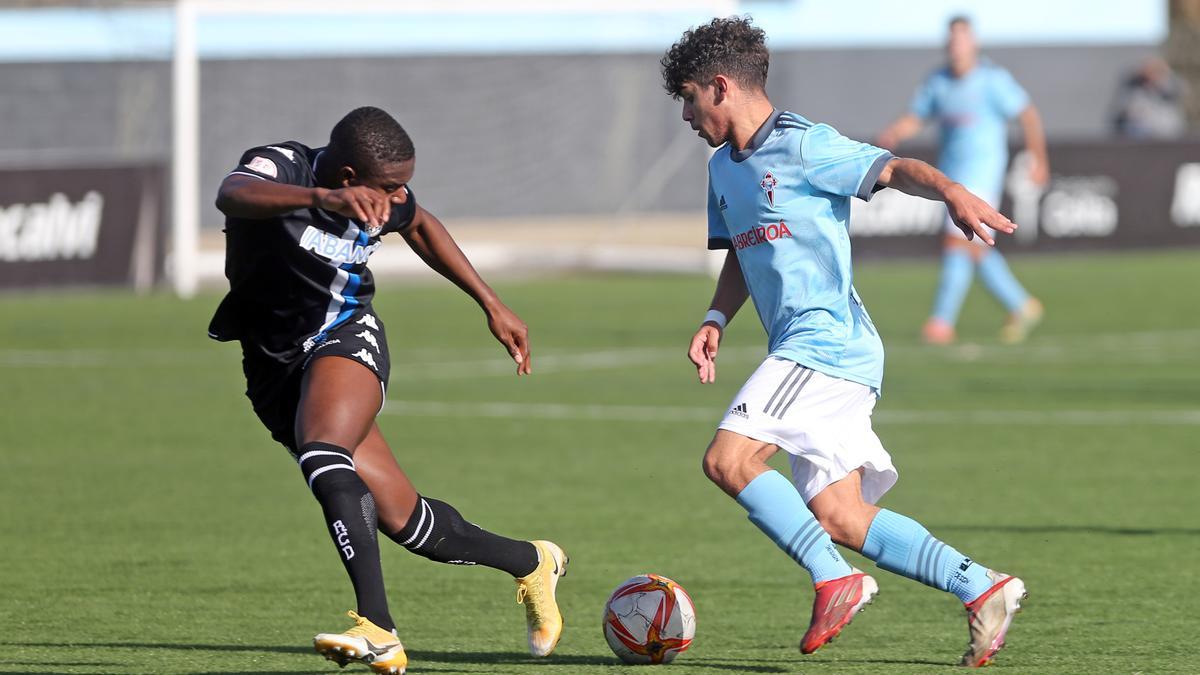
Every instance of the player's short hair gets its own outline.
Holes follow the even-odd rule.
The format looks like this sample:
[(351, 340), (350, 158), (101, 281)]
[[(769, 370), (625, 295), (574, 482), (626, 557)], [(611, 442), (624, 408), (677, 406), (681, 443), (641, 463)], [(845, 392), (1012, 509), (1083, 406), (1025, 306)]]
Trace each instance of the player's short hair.
[(947, 23), (947, 29), (952, 29), (957, 25), (962, 25), (968, 29), (972, 28), (972, 22), (969, 16), (962, 14), (951, 16)]
[(411, 138), (399, 123), (388, 113), (378, 108), (367, 106), (354, 109), (339, 121), (332, 130), (327, 151), (339, 162), (352, 167), (358, 172), (370, 175), (380, 166), (403, 162), (414, 158), (415, 152)]
[(708, 23), (686, 31), (679, 40), (669, 48), (660, 61), (665, 90), (677, 99), (685, 82), (705, 83), (718, 74), (729, 76), (744, 87), (765, 90), (769, 61), (765, 31), (753, 26), (749, 17), (714, 18)]

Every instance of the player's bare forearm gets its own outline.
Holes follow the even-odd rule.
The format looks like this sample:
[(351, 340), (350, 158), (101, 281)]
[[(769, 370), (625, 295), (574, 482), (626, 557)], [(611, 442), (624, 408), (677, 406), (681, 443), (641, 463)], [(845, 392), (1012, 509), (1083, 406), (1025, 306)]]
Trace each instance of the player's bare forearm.
[(709, 308), (719, 311), (730, 321), (745, 302), (749, 295), (736, 253), (732, 248), (727, 253), (724, 264), (720, 273), (711, 303)]
[(390, 201), (382, 191), (359, 185), (333, 189), (318, 187), (304, 187), (241, 175), (230, 175), (225, 178), (219, 190), (215, 206), (227, 216), (251, 219), (266, 219), (307, 208), (321, 208), (372, 226), (380, 226), (388, 220), (390, 212)]
[(923, 125), (921, 118), (914, 114), (908, 113), (899, 118), (880, 133), (876, 140), (876, 145), (891, 150), (908, 139), (920, 132)]
[(441, 222), (429, 212), (418, 206), (411, 226), (403, 232), (403, 236), (416, 254), (431, 268), (452, 282), (476, 301), (486, 313), (489, 329), (500, 343), (505, 347), (517, 366), (517, 375), (530, 374), (532, 366), (528, 329), (524, 322), (501, 301), (498, 296), (482, 279)]
[[(744, 303), (749, 295), (735, 250), (729, 249), (709, 308), (723, 313), (726, 324)], [(688, 351), (688, 358), (696, 368), (698, 377), (701, 383), (707, 384), (715, 381), (716, 367), (715, 361), (724, 327), (721, 323), (715, 320), (705, 320), (692, 338)]]
[(945, 201), (947, 193), (959, 186), (936, 168), (923, 161), (910, 158), (896, 157), (889, 161), (879, 176), (878, 184), (893, 188), (912, 195), (938, 201)]
[(985, 201), (969, 191), (962, 185), (951, 180), (937, 169), (922, 161), (909, 158), (894, 158), (888, 162), (878, 180), (878, 184), (894, 188), (911, 195), (944, 202), (951, 218), (970, 240), (978, 235), (987, 245), (994, 245), (994, 241), (988, 232), (988, 228), (1009, 234), (1017, 227)]
[(302, 208), (310, 208), (318, 206), (320, 201), (319, 188), (309, 188), (293, 185), (284, 184), (243, 175), (230, 175), (224, 179), (219, 189), (215, 206), (224, 214), (231, 217), (255, 219), (268, 218), (284, 214)]
[(1040, 115), (1035, 106), (1031, 104), (1019, 114), (1019, 120), (1022, 127), (1026, 148), (1033, 158), (1032, 177), (1035, 183), (1044, 184), (1049, 178), (1049, 165), (1045, 134)]
[(403, 235), (414, 252), (432, 269), (452, 282), (470, 296), (486, 310), (499, 303), (499, 298), (495, 293), (482, 279), (441, 222), (429, 212), (418, 206), (412, 226), (404, 231)]

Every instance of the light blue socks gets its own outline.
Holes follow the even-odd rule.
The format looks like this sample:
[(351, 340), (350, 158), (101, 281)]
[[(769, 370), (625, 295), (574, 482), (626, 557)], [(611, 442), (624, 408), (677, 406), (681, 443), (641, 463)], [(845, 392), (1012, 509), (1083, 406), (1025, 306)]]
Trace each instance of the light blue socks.
[(952, 248), (945, 251), (943, 255), (941, 275), (935, 298), (932, 316), (952, 326), (956, 323), (960, 311), (971, 284), (974, 265), (968, 250), (960, 248)]
[(814, 584), (852, 574), (853, 570), (840, 554), (828, 534), (820, 525), (806, 505), (794, 485), (777, 471), (769, 470), (754, 478), (736, 497), (737, 502), (747, 510), (749, 519), (785, 552), (810, 573)]
[(979, 263), (979, 272), (981, 280), (986, 287), (1005, 308), (1008, 312), (1013, 313), (1020, 311), (1029, 299), (1029, 295), (1011, 271), (1004, 258), (997, 250), (987, 250)]
[(875, 562), (878, 567), (954, 594), (965, 603), (969, 603), (991, 587), (992, 583), (987, 575), (988, 569), (974, 562), (953, 548), (933, 537), (922, 525), (908, 517), (886, 510), (880, 510), (871, 524), (861, 554)]

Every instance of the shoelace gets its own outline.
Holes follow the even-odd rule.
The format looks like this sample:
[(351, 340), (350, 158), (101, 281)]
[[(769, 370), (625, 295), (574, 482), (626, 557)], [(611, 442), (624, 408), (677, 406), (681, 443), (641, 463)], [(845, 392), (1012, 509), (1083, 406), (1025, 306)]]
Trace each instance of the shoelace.
[(355, 626), (345, 631), (344, 635), (355, 637), (364, 637), (369, 638), (375, 632), (376, 628), (366, 618), (362, 617), (352, 610), (347, 615), (356, 622)]
[(517, 580), (517, 603), (525, 605), (528, 616), (534, 626), (540, 625), (542, 620), (541, 612), (541, 608), (538, 603), (534, 602), (530, 603), (525, 603), (526, 598), (530, 592), (530, 587), (536, 586), (535, 592), (542, 589), (542, 580), (541, 575), (534, 575), (528, 581), (524, 580)]

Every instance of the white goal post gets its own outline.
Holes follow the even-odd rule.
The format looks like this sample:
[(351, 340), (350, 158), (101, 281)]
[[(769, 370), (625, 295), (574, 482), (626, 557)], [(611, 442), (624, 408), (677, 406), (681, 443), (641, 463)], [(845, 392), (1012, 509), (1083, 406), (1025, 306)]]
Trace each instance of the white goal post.
[(739, 0), (510, 0), (502, 4), (491, 0), (458, 0), (452, 3), (441, 0), (408, 0), (401, 2), (377, 0), (346, 0), (336, 3), (313, 0), (176, 0), (172, 66), (171, 233), (168, 272), (175, 294), (188, 299), (196, 293), (200, 277), (199, 166), (200, 143), (198, 22), (204, 15), (269, 15), (286, 16), (319, 14), (470, 15), (505, 13), (516, 14), (566, 15), (675, 12), (708, 13), (714, 16), (726, 16), (737, 12)]

